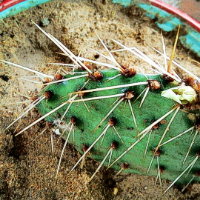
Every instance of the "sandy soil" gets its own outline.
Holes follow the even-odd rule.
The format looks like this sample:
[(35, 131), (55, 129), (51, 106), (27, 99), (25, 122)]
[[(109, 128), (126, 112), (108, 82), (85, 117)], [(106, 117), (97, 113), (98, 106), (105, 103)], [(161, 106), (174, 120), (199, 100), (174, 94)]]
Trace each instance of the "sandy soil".
[[(162, 180), (163, 186), (155, 185), (155, 177), (122, 174), (117, 176), (112, 170), (107, 171), (103, 169), (92, 182), (86, 185), (85, 183), (99, 164), (89, 158), (83, 170), (78, 168), (68, 175), (69, 171), (81, 155), (71, 146), (67, 146), (58, 177), (55, 178), (57, 165), (64, 142), (56, 136), (52, 134), (54, 147), (53, 154), (51, 147), (51, 137), (52, 131), (47, 128), (44, 120), (18, 136), (13, 135), (38, 118), (39, 114), (36, 109), (31, 112), (7, 131), (3, 131), (22, 111), (31, 102), (30, 97), (37, 95), (42, 88), (42, 84), (26, 81), (34, 74), (0, 62), (0, 124), (1, 128), (0, 143), (0, 199), (32, 199), (98, 199), (174, 199), (200, 199), (200, 184), (192, 184), (183, 195), (175, 185), (169, 192), (162, 196), (163, 188), (167, 188), (170, 182)], [(120, 6), (111, 4), (107, 1), (78, 0), (72, 1), (65, 1), (53, 1), (36, 7), (13, 17), (8, 18), (0, 22), (0, 58), (15, 63), (31, 68), (50, 75), (63, 71), (63, 67), (58, 67), (47, 63), (57, 62), (70, 63), (69, 59), (59, 54), (61, 51), (32, 24), (31, 19), (58, 39), (75, 53), (87, 58), (94, 59), (96, 53), (90, 48), (103, 52), (104, 50), (96, 35), (97, 33), (111, 50), (118, 47), (108, 38), (113, 38), (129, 46), (136, 46), (154, 60), (164, 64), (163, 58), (153, 51), (151, 47), (162, 50), (161, 36), (160, 31), (145, 16), (137, 7), (126, 9)], [(198, 59), (191, 52), (187, 52), (179, 43), (176, 53), (176, 59), (182, 66), (187, 67), (196, 75), (200, 75)], [(152, 73), (147, 64), (129, 54), (123, 52), (114, 54), (118, 62), (136, 66), (137, 70)], [(164, 34), (167, 38), (165, 40), (167, 54), (170, 55), (174, 39), (176, 33)], [(41, 82), (41, 78), (34, 78), (35, 81)], [(183, 71), (177, 69), (181, 76)], [(107, 61), (100, 57), (99, 61)], [(114, 195), (114, 189), (119, 191)]]

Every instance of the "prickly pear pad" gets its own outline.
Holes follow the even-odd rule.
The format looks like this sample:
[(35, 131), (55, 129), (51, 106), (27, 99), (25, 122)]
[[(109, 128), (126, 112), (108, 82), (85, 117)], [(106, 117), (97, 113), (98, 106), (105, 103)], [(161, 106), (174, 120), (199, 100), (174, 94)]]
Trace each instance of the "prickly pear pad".
[[(139, 106), (144, 94), (137, 98), (148, 85), (143, 85), (119, 88), (85, 93), (82, 99), (87, 99), (95, 97), (105, 96), (109, 96), (109, 98), (94, 100), (77, 102), (73, 102), (63, 120), (68, 125), (72, 116), (76, 117), (77, 121), (74, 130), (74, 140), (72, 133), (69, 138), (69, 143), (73, 144), (77, 150), (83, 153), (83, 144), (90, 146), (103, 131), (108, 124), (108, 120), (112, 117), (116, 119), (115, 127), (121, 138), (121, 140), (113, 128), (109, 127), (105, 134), (104, 140), (100, 139), (91, 150), (91, 154), (92, 158), (100, 162), (103, 160), (109, 149), (112, 142), (116, 141), (119, 145), (117, 149), (113, 151), (111, 163), (125, 151), (135, 142), (139, 140), (138, 134), (175, 107), (175, 102), (160, 95), (162, 91), (175, 86), (166, 83), (160, 75), (146, 75), (138, 74), (132, 78), (128, 78), (121, 75), (117, 76), (119, 72), (115, 70), (100, 71), (103, 75), (103, 80), (95, 82), (91, 80), (82, 88), (88, 79), (87, 77), (78, 78), (49, 85), (41, 92), (48, 91), (52, 91), (54, 95), (51, 99), (42, 101), (38, 107), (41, 114), (44, 115), (65, 102), (75, 95), (73, 93), (81, 89), (85, 90), (115, 86), (141, 82), (147, 82), (147, 78), (157, 80), (161, 83), (161, 89), (155, 90), (150, 89), (140, 109)], [(195, 131), (190, 131), (164, 145), (159, 148), (160, 154), (158, 155), (153, 154), (153, 151), (157, 146), (167, 126), (175, 111), (159, 122), (155, 129), (155, 127), (129, 151), (112, 166), (114, 170), (119, 171), (121, 164), (125, 162), (129, 164), (129, 168), (124, 171), (128, 173), (146, 174), (152, 159), (154, 157), (151, 167), (147, 175), (157, 176), (158, 172), (158, 165), (164, 169), (161, 174), (161, 178), (167, 179), (173, 181), (194, 158), (199, 146), (200, 138), (197, 137), (186, 161), (182, 167), (182, 163), (190, 145)], [(161, 144), (194, 126), (194, 123), (187, 118), (188, 113), (180, 109), (174, 118)], [(129, 104), (125, 99), (114, 109), (98, 128), (96, 127), (122, 97), (116, 97), (112, 98), (111, 95), (122, 94), (128, 91), (134, 91), (134, 98), (130, 100), (132, 108), (138, 128), (138, 132), (135, 125)], [(62, 117), (70, 102), (46, 118), (46, 120), (53, 122), (53, 121)], [(177, 181), (181, 184), (187, 183), (198, 169), (200, 162), (198, 159), (195, 166), (187, 177), (183, 177)], [(69, 131), (68, 129), (62, 137), (66, 138)], [(76, 75), (68, 75), (64, 78), (69, 78)], [(108, 166), (107, 160), (104, 165)], [(144, 153), (147, 147), (147, 154)], [(198, 177), (194, 180), (200, 180)]]

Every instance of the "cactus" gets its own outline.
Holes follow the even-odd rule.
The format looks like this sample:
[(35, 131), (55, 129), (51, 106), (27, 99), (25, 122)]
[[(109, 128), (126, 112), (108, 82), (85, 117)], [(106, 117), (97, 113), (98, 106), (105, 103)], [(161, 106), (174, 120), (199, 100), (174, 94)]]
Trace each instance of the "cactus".
[[(133, 77), (126, 77), (121, 75), (112, 80), (108, 80), (120, 73), (116, 70), (105, 70), (101, 72), (103, 76), (102, 80), (98, 81), (89, 80), (87, 76), (79, 78), (52, 84), (45, 88), (42, 92), (43, 95), (51, 91), (52, 96), (46, 100), (44, 100), (37, 106), (40, 112), (43, 116), (61, 105), (64, 106), (45, 118), (49, 121), (53, 122), (61, 117), (66, 126), (63, 137), (68, 138), (68, 142), (75, 145), (76, 149), (84, 154), (83, 147), (92, 145), (91, 153), (93, 158), (99, 162), (103, 160), (113, 142), (119, 143), (110, 158), (110, 164), (119, 157), (120, 159), (111, 166), (118, 172), (122, 164), (126, 162), (129, 166), (124, 172), (129, 173), (146, 174), (148, 169), (148, 175), (158, 176), (158, 166), (162, 172), (161, 177), (172, 181), (181, 173), (182, 169), (189, 165), (198, 152), (199, 137), (195, 140), (183, 166), (182, 165), (192, 141), (195, 133), (198, 134), (198, 128), (194, 123), (188, 119), (188, 113), (181, 110), (179, 104), (175, 105), (174, 101), (161, 96), (161, 91), (174, 87), (174, 85), (167, 83), (161, 75), (153, 75), (145, 76), (141, 74), (137, 74)], [(140, 105), (143, 97), (139, 95), (146, 89), (150, 89), (141, 107)], [(192, 176), (190, 175), (178, 180), (179, 184), (186, 184)], [(156, 80), (161, 83), (161, 88), (155, 89), (150, 84)], [(198, 172), (198, 160), (190, 174)], [(118, 86), (123, 85), (119, 88), (113, 89), (104, 89), (104, 87), (114, 88), (114, 86)], [(73, 75), (66, 75), (66, 80), (75, 76)], [(100, 139), (93, 145), (91, 144), (101, 135)], [(104, 165), (109, 166), (107, 158)], [(70, 122), (72, 119), (76, 119), (76, 123)], [(84, 93), (84, 91), (91, 90), (92, 92)], [(93, 89), (102, 89), (98, 91), (93, 91)], [(71, 128), (73, 124), (73, 135)], [(93, 99), (98, 96), (100, 99)], [(200, 181), (198, 177), (194, 179)]]
[[(138, 184), (142, 194), (143, 192), (142, 182), (146, 185), (145, 176), (117, 176), (122, 172), (128, 174), (133, 173), (142, 174), (155, 177), (149, 177), (148, 182), (148, 188), (154, 187), (157, 191), (164, 189), (166, 191), (175, 183), (180, 184), (184, 189), (192, 182), (199, 182), (199, 165), (198, 150), (199, 152), (198, 101), (183, 105), (179, 110), (179, 105), (185, 102), (192, 101), (189, 97), (196, 98), (197, 91), (191, 90), (192, 94), (182, 98), (185, 93), (180, 96), (175, 93), (181, 92), (181, 88), (176, 88), (181, 84), (175, 83), (167, 83), (164, 79), (162, 75), (148, 75), (140, 74), (138, 70), (134, 77), (127, 77), (121, 73), (123, 66), (118, 66), (114, 64), (116, 70), (104, 70), (100, 71), (103, 75), (103, 79), (96, 81), (93, 75), (93, 70), (83, 77), (78, 78), (78, 75), (56, 76), (55, 79), (63, 79), (58, 83), (46, 83), (48, 86), (44, 88), (39, 97), (32, 105), (34, 106), (26, 109), (32, 108), (36, 105), (43, 117), (54, 125), (53, 130), (58, 133), (65, 139), (63, 148), (59, 151), (52, 150), (52, 159), (48, 156), (47, 162), (40, 162), (44, 155), (49, 154), (49, 149), (43, 150), (44, 154), (41, 154), (38, 150), (38, 142), (49, 143), (49, 137), (46, 141), (38, 137), (47, 129), (42, 129), (43, 121), (33, 128), (36, 133), (37, 127), (40, 126), (41, 131), (39, 130), (36, 135), (26, 131), (27, 136), (17, 137), (12, 137), (18, 139), (13, 141), (14, 146), (13, 150), (21, 148), (25, 137), (31, 138), (31, 136), (38, 139), (36, 145), (37, 153), (33, 156), (20, 156), (19, 160), (5, 157), (6, 163), (4, 161), (5, 176), (5, 183), (9, 183), (9, 196), (17, 196), (19, 184), (24, 188), (28, 181), (33, 184), (31, 179), (33, 174), (36, 182), (45, 180), (47, 183), (42, 186), (44, 188), (51, 188), (43, 193), (48, 194), (44, 198), (53, 198), (58, 197), (61, 193), (56, 191), (62, 191), (62, 197), (69, 193), (66, 188), (76, 188), (80, 190), (77, 184), (72, 183), (73, 187), (69, 183), (65, 184), (66, 177), (65, 175), (71, 167), (78, 169), (67, 177), (67, 181), (69, 177), (82, 186), (93, 188), (92, 193), (99, 190), (96, 185), (100, 176), (93, 170), (95, 165), (98, 172), (101, 166), (105, 175), (106, 173), (106, 167), (113, 168), (116, 173), (111, 177), (117, 180), (115, 189), (119, 188), (119, 180), (123, 179), (127, 186), (130, 180), (124, 177), (140, 177), (129, 185), (132, 190), (137, 189), (134, 184)], [(71, 160), (72, 153), (66, 163), (62, 156), (69, 148), (64, 149), (69, 142), (83, 155), (79, 161), (76, 157)], [(72, 45), (75, 41), (73, 36), (67, 34), (60, 38), (66, 46), (70, 46), (70, 50), (77, 53), (83, 50), (85, 52), (82, 44), (82, 49)], [(120, 41), (128, 46), (134, 46), (126, 41), (134, 41), (137, 35), (135, 32), (131, 37), (125, 32), (120, 36), (118, 30), (113, 37)], [(49, 47), (47, 51), (56, 51), (51, 45), (44, 45), (43, 40), (38, 42), (41, 38), (41, 34), (37, 34), (36, 41), (30, 37), (34, 47), (44, 50), (46, 56), (46, 51), (45, 47)], [(88, 164), (93, 162), (89, 161), (81, 174), (82, 180), (78, 179), (76, 175), (83, 166), (86, 156), (99, 161), (94, 165), (90, 166)], [(174, 182), (168, 187), (150, 186), (149, 180), (155, 180), (157, 184), (163, 184), (167, 182), (161, 179), (167, 179)], [(130, 62), (135, 64), (135, 58), (127, 56), (121, 63), (121, 54), (113, 53), (115, 57), (120, 64), (124, 61)], [(82, 90), (119, 86), (117, 85), (124, 85), (115, 89), (96, 91), (86, 93)], [(51, 21), (50, 27), (44, 28), (49, 31), (53, 26), (57, 30), (68, 25), (57, 25), (60, 21)], [(150, 87), (151, 81), (157, 79), (161, 84), (161, 88), (157, 90)], [(160, 147), (156, 149), (173, 115), (175, 115), (172, 123), (162, 141)], [(11, 168), (16, 168), (18, 177), (13, 179), (12, 185), (10, 181)], [(145, 41), (144, 46), (138, 48), (150, 55), (149, 47), (150, 43)], [(195, 80), (190, 78), (182, 81), (195, 88)], [(90, 185), (85, 186), (85, 178), (89, 178), (84, 174), (85, 168), (87, 175), (89, 172), (90, 181), (94, 178)], [(4, 57), (20, 64), (27, 61), (19, 61), (12, 57), (13, 53)], [(45, 117), (45, 115), (58, 106), (62, 106), (66, 102), (64, 106), (53, 113)], [(107, 177), (99, 184), (105, 183), (106, 190), (110, 192), (110, 183), (108, 187)], [(131, 193), (121, 183), (120, 190), (124, 191), (125, 195)], [(45, 9), (41, 16), (35, 15), (35, 18), (30, 18), (38, 21), (38, 17), (48, 16)], [(117, 44), (113, 46), (109, 39), (107, 43), (111, 50), (116, 49)], [(110, 110), (111, 111), (109, 115), (99, 127), (98, 125)], [(12, 147), (9, 142), (9, 149), (4, 145), (6, 156)], [(31, 192), (36, 191), (37, 197), (40, 192), (36, 183), (37, 190), (31, 187)], [(61, 184), (53, 184), (58, 181), (54, 177), (56, 173), (60, 175), (58, 180)], [(23, 158), (31, 160), (26, 160), (27, 168), (21, 169), (24, 163)], [(9, 168), (6, 160), (14, 160), (15, 165), (9, 163)], [(35, 159), (45, 166), (42, 168), (36, 164)], [(93, 48), (98, 49), (100, 44), (94, 42)], [(84, 42), (87, 37), (94, 37), (90, 32), (83, 39)], [(149, 91), (142, 105), (140, 107), (141, 102), (148, 90)], [(90, 58), (94, 55), (90, 53), (82, 53)], [(33, 148), (26, 144), (26, 148), (33, 152)], [(54, 167), (49, 170), (49, 166), (58, 166), (57, 173)], [(22, 186), (21, 182), (22, 178), (28, 180)], [(68, 110), (61, 123), (61, 119), (67, 108)], [(171, 112), (167, 117), (160, 119), (163, 115)], [(75, 100), (71, 99), (75, 94), (79, 94)], [(20, 131), (19, 126), (23, 126), (21, 122), (15, 131)], [(153, 126), (146, 132), (142, 132), (151, 125)], [(50, 62), (58, 60), (51, 56)], [(85, 100), (94, 97), (101, 97), (98, 99)], [(138, 191), (135, 191), (131, 196), (138, 195)], [(106, 31), (101, 29), (101, 33), (107, 35)], [(65, 78), (75, 78), (64, 82)], [(99, 136), (100, 138), (97, 143), (93, 143)], [(105, 158), (104, 167), (100, 164)], [(157, 61), (161, 56), (156, 57), (152, 58)], [(103, 60), (101, 55), (99, 60), (95, 57), (96, 61)], [(58, 38), (64, 32), (59, 31)], [(46, 76), (53, 80), (55, 76)], [(159, 48), (156, 43), (151, 46)], [(187, 92), (187, 88), (183, 88), (183, 92)], [(11, 194), (12, 186), (14, 186), (13, 194)], [(84, 198), (82, 190), (80, 198)], [(33, 26), (30, 32), (34, 34)], [(36, 64), (34, 64), (34, 69), (38, 69)], [(158, 119), (161, 121), (152, 125)], [(122, 53), (122, 55), (130, 55), (130, 51), (128, 54)], [(158, 38), (157, 34), (151, 37)], [(23, 45), (23, 41), (21, 42), (16, 44)], [(90, 174), (92, 168), (94, 175)], [(6, 139), (13, 136), (7, 135)], [(23, 20), (21, 24), (27, 24)], [(107, 96), (103, 100), (101, 96)], [(161, 145), (169, 140), (169, 143)], [(153, 199), (156, 196), (153, 191)], [(50, 158), (51, 164), (47, 163)], [(145, 193), (150, 193), (148, 192), (145, 187)], [(23, 172), (30, 172), (30, 175)], [(60, 182), (63, 179), (64, 185)], [(90, 64), (85, 64), (87, 68)], [(42, 63), (40, 70), (42, 72)], [(142, 85), (133, 85), (137, 83)], [(61, 150), (62, 150), (61, 156), (59, 156)], [(26, 115), (28, 110), (23, 114)], [(17, 115), (16, 111), (13, 116)], [(53, 70), (52, 66), (49, 70)], [(8, 120), (11, 119), (10, 114)], [(13, 132), (12, 128), (9, 132)], [(73, 161), (77, 159), (77, 163)], [(34, 163), (31, 168), (29, 166)], [(183, 184), (187, 184), (184, 188)], [(49, 18), (54, 20), (54, 17)], [(99, 28), (97, 31), (100, 34)], [(194, 65), (194, 60), (191, 64)], [(82, 88), (83, 84), (86, 87)], [(7, 99), (5, 104), (8, 104)], [(117, 106), (113, 111), (114, 106)], [(194, 183), (193, 188), (196, 188)], [(59, 169), (61, 165), (62, 170)], [(44, 149), (43, 145), (40, 146)], [(59, 162), (56, 161), (60, 158)], [(121, 38), (127, 38), (127, 40)], [(132, 84), (131, 86), (126, 84)], [(56, 24), (56, 26), (51, 25)]]
[[(156, 64), (152, 60), (151, 64), (162, 72), (161, 74), (149, 75), (137, 73), (134, 69), (126, 66), (122, 66), (118, 64), (105, 46), (112, 60), (116, 65), (109, 65), (112, 69), (99, 71), (97, 70), (91, 71), (88, 65), (83, 63), (56, 39), (52, 36), (40, 29), (48, 37), (62, 49), (64, 53), (70, 57), (78, 65), (88, 71), (86, 73), (81, 70), (75, 71), (83, 74), (77, 75), (55, 76), (56, 82), (46, 82), (47, 86), (42, 90), (41, 95), (34, 103), (42, 115), (42, 117), (18, 133), (20, 134), (44, 118), (55, 126), (54, 128), (66, 141), (63, 148), (58, 166), (58, 174), (63, 152), (67, 143), (73, 144), (77, 150), (83, 154), (72, 170), (90, 153), (91, 157), (97, 161), (101, 162), (98, 169), (90, 179), (91, 181), (102, 164), (110, 168), (111, 167), (119, 173), (123, 170), (126, 173), (148, 174), (150, 176), (157, 176), (156, 180), (166, 179), (170, 180), (182, 185), (186, 184), (192, 180), (200, 181), (199, 175), (199, 136), (199, 112), (198, 108), (199, 90), (199, 80), (197, 76), (190, 77), (183, 82), (179, 77), (175, 76), (168, 71), (163, 70)], [(116, 41), (113, 41), (125, 49), (135, 53), (145, 59), (145, 55), (129, 49)]]
[[(113, 56), (109, 53), (112, 60), (118, 66), (110, 65), (113, 69), (99, 71), (97, 70), (91, 71), (88, 65), (83, 63), (56, 39), (52, 36), (40, 29), (45, 34), (55, 43), (74, 61), (88, 72), (76, 71), (84, 74), (78, 75), (55, 76), (56, 81), (47, 83), (40, 96), (35, 103), (43, 116), (17, 134), (20, 134), (44, 118), (55, 126), (54, 128), (66, 141), (63, 148), (58, 166), (57, 172), (58, 174), (63, 152), (67, 143), (73, 144), (77, 150), (83, 154), (72, 170), (90, 153), (91, 157), (101, 163), (96, 171), (91, 178), (92, 179), (103, 164), (108, 167), (111, 167), (119, 173), (123, 170), (126, 173), (148, 174), (150, 176), (156, 176), (160, 183), (162, 178), (170, 180), (182, 185), (186, 184), (192, 180), (199, 181), (199, 136), (199, 112), (198, 108), (199, 102), (199, 79), (195, 75), (183, 81), (178, 77), (162, 69), (152, 61), (151, 64), (159, 70), (161, 70), (161, 74), (153, 75), (147, 75), (138, 73), (132, 68), (120, 65), (115, 61)], [(140, 55), (142, 59), (147, 58), (140, 51)], [(126, 47), (116, 41), (115, 42), (126, 49)]]

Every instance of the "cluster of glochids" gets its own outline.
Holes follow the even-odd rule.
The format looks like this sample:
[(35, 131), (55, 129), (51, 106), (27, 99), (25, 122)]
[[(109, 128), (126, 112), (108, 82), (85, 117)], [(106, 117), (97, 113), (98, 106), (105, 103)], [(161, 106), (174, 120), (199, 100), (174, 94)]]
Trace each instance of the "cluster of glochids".
[[(199, 101), (200, 91), (200, 82), (199, 78), (172, 60), (173, 56), (169, 58), (164, 54), (165, 64), (167, 59), (169, 59), (168, 66), (162, 67), (148, 57), (135, 47), (127, 47), (115, 40), (112, 41), (116, 43), (123, 49), (115, 51), (127, 51), (138, 57), (153, 67), (152, 70), (156, 71), (157, 75), (148, 75), (136, 73), (135, 68), (119, 65), (102, 40), (97, 36), (103, 45), (108, 56), (96, 51), (95, 52), (108, 60), (113, 64), (104, 63), (76, 56), (58, 40), (46, 32), (33, 22), (38, 28), (62, 50), (64, 55), (68, 56), (75, 64), (68, 64), (74, 68), (85, 69), (85, 71), (80, 70), (74, 71), (70, 74), (63, 76), (59, 74), (55, 76), (49, 75), (6, 61), (2, 62), (33, 72), (47, 80), (44, 84), (46, 87), (42, 90), (42, 95), (37, 98), (26, 108), (25, 112), (6, 128), (10, 128), (14, 123), (24, 116), (32, 109), (37, 106), (42, 116), (22, 130), (17, 135), (22, 133), (40, 121), (46, 119), (53, 126), (52, 130), (66, 140), (65, 141), (61, 154), (56, 174), (57, 177), (60, 167), (63, 154), (66, 146), (68, 142), (74, 145), (83, 154), (71, 170), (72, 172), (80, 162), (82, 168), (84, 164), (86, 156), (90, 156), (101, 163), (90, 179), (92, 180), (103, 164), (118, 171), (117, 175), (123, 171), (129, 173), (148, 174), (156, 177), (155, 183), (159, 182), (162, 186), (161, 178), (172, 180), (172, 184), (163, 192), (165, 193), (175, 183), (185, 184), (184, 190), (193, 180), (200, 181), (199, 175), (200, 171), (199, 164), (200, 150), (198, 145), (199, 139), (197, 136), (200, 131)], [(172, 62), (183, 70), (187, 72), (190, 77), (183, 81), (171, 68)], [(91, 71), (86, 62), (107, 67), (109, 70), (98, 71), (98, 70)], [(174, 54), (178, 36), (178, 32), (172, 54)], [(115, 161), (111, 162), (115, 155)], [(80, 72), (80, 76), (75, 74)], [(119, 160), (122, 164), (117, 164)], [(40, 133), (44, 133), (45, 129)]]

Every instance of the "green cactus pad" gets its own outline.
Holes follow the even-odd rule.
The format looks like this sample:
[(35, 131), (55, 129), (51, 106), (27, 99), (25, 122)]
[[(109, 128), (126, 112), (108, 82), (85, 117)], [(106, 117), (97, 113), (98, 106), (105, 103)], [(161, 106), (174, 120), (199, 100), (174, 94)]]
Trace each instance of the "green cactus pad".
[[(161, 83), (161, 89), (155, 90), (150, 89), (141, 108), (139, 106), (144, 94), (137, 98), (148, 85), (143, 85), (126, 87), (85, 93), (82, 99), (87, 99), (95, 97), (116, 95), (125, 93), (127, 91), (134, 91), (134, 98), (130, 100), (133, 111), (137, 122), (138, 130), (136, 128), (129, 104), (125, 98), (109, 115), (97, 129), (97, 126), (122, 97), (112, 97), (80, 102), (73, 102), (63, 120), (66, 124), (70, 125), (70, 120), (73, 115), (77, 120), (74, 130), (74, 137), (72, 133), (69, 138), (69, 143), (73, 144), (78, 151), (83, 153), (83, 145), (90, 146), (99, 136), (108, 125), (108, 120), (112, 117), (116, 119), (115, 128), (121, 137), (121, 140), (112, 126), (108, 128), (103, 141), (102, 138), (94, 145), (90, 152), (91, 157), (97, 161), (101, 162), (109, 150), (112, 142), (118, 142), (118, 147), (113, 152), (111, 159), (111, 163), (123, 153), (140, 138), (136, 136), (157, 120), (174, 108), (177, 104), (172, 100), (161, 96), (161, 92), (175, 86), (165, 82), (161, 75), (148, 75), (136, 74), (136, 76), (129, 78), (119, 74), (118, 70), (106, 70), (101, 72), (104, 78), (100, 81), (91, 81), (88, 76), (52, 84), (45, 88), (42, 92), (49, 91), (53, 92), (53, 97), (48, 100), (44, 100), (39, 104), (38, 108), (41, 114), (44, 115), (67, 101), (76, 94), (70, 94), (81, 89), (85, 90), (115, 86), (143, 82), (147, 82), (147, 78), (157, 80)], [(162, 168), (161, 178), (174, 181), (181, 173), (195, 158), (199, 149), (200, 138), (197, 136), (184, 165), (182, 164), (192, 141), (196, 130), (196, 126), (193, 131), (188, 132), (159, 148), (159, 156), (155, 155), (150, 169), (148, 175), (153, 176), (157, 176), (158, 172), (158, 165), (157, 161), (159, 160), (160, 169)], [(158, 126), (154, 126), (149, 138), (149, 133), (143, 138), (129, 151), (116, 162), (112, 167), (115, 171), (120, 171), (122, 163), (128, 163), (129, 167), (123, 171), (126, 173), (134, 173), (146, 175), (153, 156), (153, 151), (157, 146), (176, 109), (174, 111), (158, 123)], [(194, 122), (188, 119), (188, 112), (180, 109), (173, 120), (161, 144), (194, 126)], [(198, 159), (188, 175), (183, 175), (177, 182), (180, 184), (186, 184), (191, 178), (196, 171), (200, 170), (200, 159)], [(69, 104), (67, 104), (46, 118), (46, 120), (52, 122), (62, 117)], [(70, 128), (68, 128), (63, 137), (66, 138)], [(109, 157), (103, 165), (108, 166)], [(67, 75), (65, 78), (75, 77), (75, 75)], [(144, 153), (148, 142), (146, 157)], [(200, 178), (195, 177), (195, 181), (200, 181)], [(84, 85), (89, 80), (85, 87)]]

